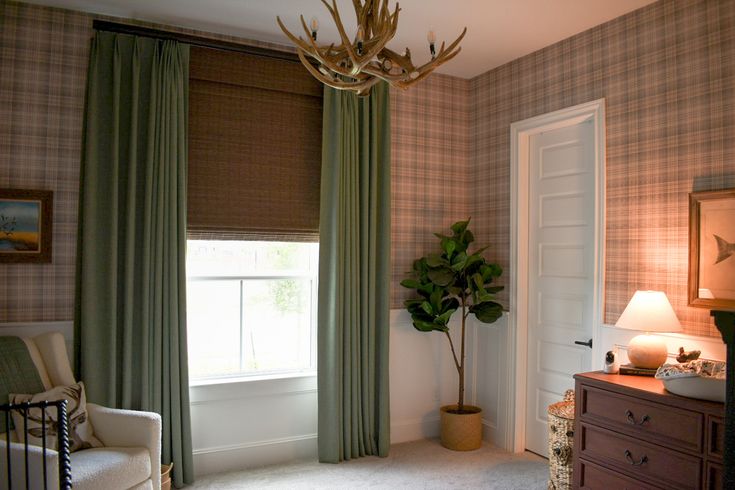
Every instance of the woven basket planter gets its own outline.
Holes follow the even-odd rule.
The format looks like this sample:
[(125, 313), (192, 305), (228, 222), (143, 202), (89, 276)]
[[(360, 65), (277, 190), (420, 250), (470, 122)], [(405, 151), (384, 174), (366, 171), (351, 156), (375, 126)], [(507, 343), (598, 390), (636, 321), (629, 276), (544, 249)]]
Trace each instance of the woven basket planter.
[(564, 490), (572, 488), (572, 470), (573, 466), (572, 459), (574, 428), (574, 390), (566, 390), (563, 401), (552, 404), (548, 408), (548, 427), (549, 431), (548, 444), (548, 449), (550, 473), (549, 490)]
[(468, 451), (477, 449), (481, 447), (482, 439), (482, 412), (481, 408), (470, 405), (464, 405), (464, 410), (472, 413), (455, 414), (450, 412), (457, 409), (457, 405), (448, 405), (440, 408), (441, 420), (441, 444), (446, 448), (458, 451)]

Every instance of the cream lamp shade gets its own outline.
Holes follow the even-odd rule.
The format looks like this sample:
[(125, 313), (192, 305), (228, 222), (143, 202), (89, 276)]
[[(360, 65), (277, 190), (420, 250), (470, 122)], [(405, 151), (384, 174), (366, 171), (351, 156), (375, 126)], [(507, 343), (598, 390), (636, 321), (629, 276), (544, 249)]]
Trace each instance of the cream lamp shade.
[(668, 354), (666, 344), (658, 337), (649, 334), (649, 332), (675, 332), (683, 330), (673, 309), (664, 292), (656, 291), (636, 291), (629, 303), (616, 323), (616, 327), (647, 332), (633, 338), (628, 345), (627, 351), (629, 360), (635, 367), (646, 368), (657, 368), (666, 361)]

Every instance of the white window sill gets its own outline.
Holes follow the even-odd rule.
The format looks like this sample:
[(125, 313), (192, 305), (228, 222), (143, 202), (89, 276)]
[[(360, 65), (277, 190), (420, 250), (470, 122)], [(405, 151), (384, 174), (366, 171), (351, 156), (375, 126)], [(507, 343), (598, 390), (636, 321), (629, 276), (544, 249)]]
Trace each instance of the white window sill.
[(316, 377), (317, 373), (316, 370), (307, 370), (303, 371), (283, 372), (278, 373), (254, 375), (232, 376), (228, 376), (208, 378), (190, 380), (190, 387), (202, 386), (235, 384), (287, 379), (295, 378)]
[(207, 380), (198, 380), (190, 382), (190, 400), (193, 405), (204, 403), (223, 402), (278, 395), (315, 396), (317, 389), (317, 381), (316, 370), (287, 373), (282, 373), (264, 376), (253, 376), (211, 379)]

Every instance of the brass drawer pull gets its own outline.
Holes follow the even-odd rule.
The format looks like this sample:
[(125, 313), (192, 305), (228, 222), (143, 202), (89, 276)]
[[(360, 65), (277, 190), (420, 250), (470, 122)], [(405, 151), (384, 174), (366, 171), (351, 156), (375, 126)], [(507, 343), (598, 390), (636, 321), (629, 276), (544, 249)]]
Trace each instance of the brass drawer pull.
[(636, 421), (634, 415), (630, 410), (626, 410), (625, 414), (628, 422), (629, 423), (633, 425), (637, 425), (641, 426), (643, 425), (651, 419), (648, 415), (644, 415), (641, 419), (640, 421)]
[(639, 461), (635, 462), (630, 451), (626, 449), (625, 452), (625, 457), (629, 464), (633, 466), (641, 466), (646, 463), (648, 459), (646, 455), (643, 455)]

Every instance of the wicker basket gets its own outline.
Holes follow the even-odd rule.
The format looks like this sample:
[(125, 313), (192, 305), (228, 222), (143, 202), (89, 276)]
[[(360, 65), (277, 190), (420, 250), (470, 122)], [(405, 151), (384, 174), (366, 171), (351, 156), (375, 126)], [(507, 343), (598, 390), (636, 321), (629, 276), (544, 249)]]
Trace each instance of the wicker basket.
[(550, 473), (549, 490), (564, 490), (572, 488), (572, 458), (574, 427), (574, 390), (566, 390), (563, 401), (552, 404), (548, 407), (548, 426), (549, 430), (548, 447)]

